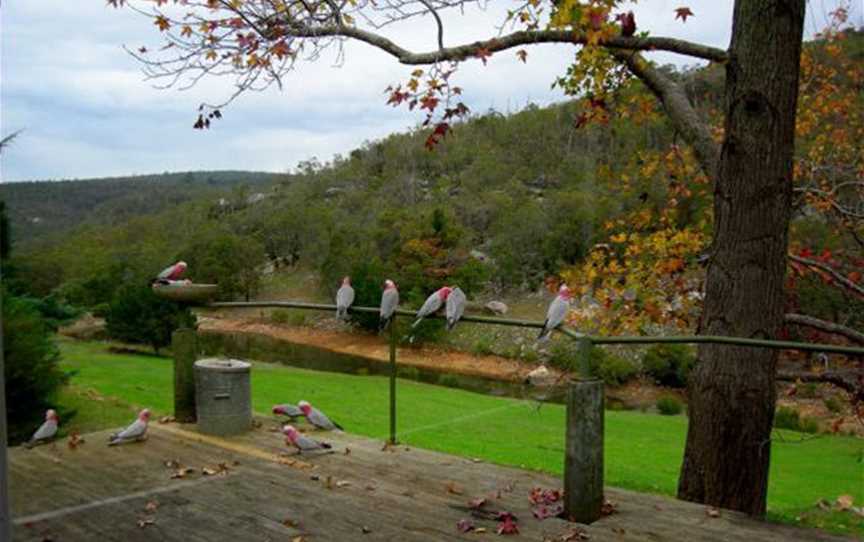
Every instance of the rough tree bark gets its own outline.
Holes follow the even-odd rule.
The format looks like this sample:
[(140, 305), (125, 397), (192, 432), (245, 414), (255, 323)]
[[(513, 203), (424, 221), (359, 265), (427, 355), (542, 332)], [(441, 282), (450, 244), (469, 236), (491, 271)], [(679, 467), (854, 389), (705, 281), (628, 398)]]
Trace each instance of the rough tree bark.
[[(731, 43), (726, 70), (725, 131), (714, 187), (715, 226), (710, 265), (707, 272), (705, 304), (699, 333), (757, 338), (774, 338), (783, 320), (783, 291), (792, 191), (792, 170), (799, 67), (805, 9), (805, 0), (736, 0)], [(775, 350), (703, 344), (699, 349), (700, 363), (689, 383), (689, 426), (678, 491), (679, 498), (761, 515), (765, 513), (771, 443), (770, 436), (776, 400), (775, 377), (777, 354)]]

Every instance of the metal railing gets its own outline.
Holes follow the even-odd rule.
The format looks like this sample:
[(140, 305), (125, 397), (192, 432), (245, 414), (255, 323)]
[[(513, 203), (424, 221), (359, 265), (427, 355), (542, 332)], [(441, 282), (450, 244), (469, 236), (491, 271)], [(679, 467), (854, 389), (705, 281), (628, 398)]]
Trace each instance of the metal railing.
[[(591, 377), (590, 364), (590, 353), (594, 345), (629, 344), (710, 344), (848, 354), (864, 356), (864, 348), (811, 343), (719, 336), (595, 336), (582, 334), (562, 325), (557, 331), (578, 342), (577, 359), (578, 380), (571, 381), (567, 399), (567, 420), (564, 475), (565, 514), (572, 519), (584, 523), (591, 523), (600, 517), (603, 500), (603, 448), (604, 386), (602, 381)], [(336, 305), (286, 301), (257, 301), (253, 302), (212, 302), (202, 307), (216, 309), (259, 308), (279, 308), (336, 312)], [(397, 350), (397, 325), (395, 317), (389, 327), (389, 378), (390, 442), (395, 444), (397, 432), (396, 402)], [(463, 315), (460, 321), (474, 323), (540, 329), (544, 327), (544, 323), (537, 321)], [(379, 307), (357, 307), (349, 308), (349, 313), (379, 314)], [(394, 315), (415, 318), (415, 312), (399, 308)], [(439, 315), (430, 315), (426, 319), (444, 319)]]

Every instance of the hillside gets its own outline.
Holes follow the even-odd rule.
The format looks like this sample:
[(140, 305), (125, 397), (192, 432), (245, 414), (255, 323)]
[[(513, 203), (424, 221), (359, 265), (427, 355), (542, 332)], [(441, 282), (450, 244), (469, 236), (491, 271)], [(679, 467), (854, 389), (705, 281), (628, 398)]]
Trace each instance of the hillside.
[(156, 213), (190, 200), (221, 193), (238, 186), (266, 186), (279, 179), (280, 175), (271, 173), (239, 171), (198, 171), (124, 177), (7, 183), (0, 184), (0, 200), (4, 201), (10, 219), (14, 242), (21, 244), (68, 232), (82, 223), (109, 225), (121, 224), (134, 216)]

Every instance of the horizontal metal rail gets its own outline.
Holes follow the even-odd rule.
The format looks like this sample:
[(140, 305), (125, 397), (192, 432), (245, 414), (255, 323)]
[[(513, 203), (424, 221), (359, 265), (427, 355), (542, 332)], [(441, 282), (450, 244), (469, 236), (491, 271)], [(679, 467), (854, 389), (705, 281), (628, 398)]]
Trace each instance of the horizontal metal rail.
[[(860, 355), (864, 355), (864, 348), (814, 343), (809, 343), (708, 335), (684, 336), (602, 336), (584, 335), (562, 325), (557, 331), (575, 340), (587, 340), (596, 345), (603, 344), (720, 344), (749, 347), (761, 347), (765, 348)], [(285, 308), (307, 310), (336, 311), (336, 305), (286, 301), (257, 301), (255, 302), (214, 302), (204, 306), (208, 308)], [(463, 315), (460, 321), (487, 324), (538, 329), (544, 328), (544, 323), (538, 321)], [(378, 314), (381, 310), (377, 307), (350, 307), (349, 312)], [(416, 312), (404, 309), (397, 309), (396, 315), (415, 318)], [(444, 319), (440, 314), (426, 317)]]

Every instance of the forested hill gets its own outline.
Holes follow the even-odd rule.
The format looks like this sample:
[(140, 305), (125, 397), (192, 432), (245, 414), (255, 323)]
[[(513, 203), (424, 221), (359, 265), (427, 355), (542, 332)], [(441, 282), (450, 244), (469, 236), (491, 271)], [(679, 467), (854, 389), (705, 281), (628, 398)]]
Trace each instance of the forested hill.
[(92, 179), (7, 183), (0, 184), (0, 200), (5, 202), (15, 243), (20, 244), (68, 231), (83, 223), (120, 224), (134, 216), (157, 213), (183, 202), (203, 196), (215, 197), (238, 187), (265, 187), (282, 178), (279, 174), (243, 171), (200, 171)]

